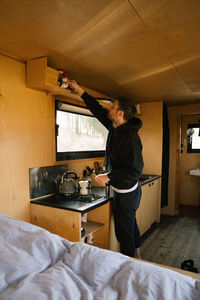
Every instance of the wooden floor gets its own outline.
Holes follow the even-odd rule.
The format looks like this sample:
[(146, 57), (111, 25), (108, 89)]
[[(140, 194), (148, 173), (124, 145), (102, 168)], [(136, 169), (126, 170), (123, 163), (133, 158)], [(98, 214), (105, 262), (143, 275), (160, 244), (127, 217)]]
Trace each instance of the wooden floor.
[(187, 206), (180, 206), (180, 215), (172, 217), (173, 216), (161, 216), (161, 221), (159, 224), (153, 225), (151, 229), (142, 237), (142, 241), (141, 252), (142, 259), (153, 262), (178, 268), (181, 268), (181, 262), (187, 259), (194, 259), (194, 266), (198, 268), (200, 274), (200, 208), (196, 208)]

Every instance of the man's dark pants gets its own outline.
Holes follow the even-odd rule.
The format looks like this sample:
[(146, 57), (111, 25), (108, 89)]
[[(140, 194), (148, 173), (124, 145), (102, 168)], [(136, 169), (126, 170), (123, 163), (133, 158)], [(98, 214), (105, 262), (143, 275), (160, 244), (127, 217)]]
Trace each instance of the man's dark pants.
[(120, 251), (121, 253), (134, 258), (135, 249), (140, 247), (141, 243), (139, 230), (136, 219), (135, 214), (136, 216), (136, 211), (139, 206), (141, 195), (141, 188), (139, 184), (137, 189), (131, 192), (127, 193), (118, 193), (114, 192), (114, 198), (113, 196), (112, 206), (114, 218), (115, 230), (116, 237), (120, 245)]

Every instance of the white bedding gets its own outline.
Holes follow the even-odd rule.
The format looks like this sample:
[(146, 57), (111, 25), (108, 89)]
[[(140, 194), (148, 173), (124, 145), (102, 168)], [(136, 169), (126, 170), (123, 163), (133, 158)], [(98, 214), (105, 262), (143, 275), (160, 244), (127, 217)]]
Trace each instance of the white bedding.
[(188, 276), (183, 275), (171, 270), (154, 265), (145, 262), (135, 261), (121, 254), (106, 250), (101, 249), (82, 243), (72, 243), (62, 238), (36, 226), (17, 220), (0, 213), (0, 300), (14, 299), (19, 300), (53, 299), (57, 300), (64, 299), (81, 299), (85, 300), (96, 299), (120, 299), (124, 300), (133, 299), (139, 300), (148, 299), (157, 300), (184, 299), (200, 299), (200, 282)]

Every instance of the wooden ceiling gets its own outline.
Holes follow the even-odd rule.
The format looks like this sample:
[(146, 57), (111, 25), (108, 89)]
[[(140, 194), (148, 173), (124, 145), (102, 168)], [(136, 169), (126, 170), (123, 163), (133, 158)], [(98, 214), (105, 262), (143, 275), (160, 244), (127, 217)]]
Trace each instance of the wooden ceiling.
[(71, 0), (0, 0), (0, 51), (15, 57), (23, 61), (47, 55), (49, 67), (68, 70), (69, 77), (78, 81), (83, 85), (102, 92), (114, 97), (121, 95), (134, 98), (136, 102), (163, 101), (170, 105), (200, 102), (200, 0), (194, 0)]

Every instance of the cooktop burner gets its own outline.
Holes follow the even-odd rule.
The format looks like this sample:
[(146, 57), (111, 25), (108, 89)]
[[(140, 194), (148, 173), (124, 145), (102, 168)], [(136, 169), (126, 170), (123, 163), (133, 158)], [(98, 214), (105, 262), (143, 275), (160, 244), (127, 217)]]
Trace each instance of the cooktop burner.
[(103, 196), (96, 194), (89, 194), (85, 195), (75, 194), (62, 194), (61, 197), (62, 200), (65, 200), (78, 201), (90, 203), (103, 197)]
[(91, 202), (99, 199), (102, 198), (100, 195), (94, 194), (90, 194), (86, 195), (79, 195), (79, 197), (78, 201), (89, 202)]

